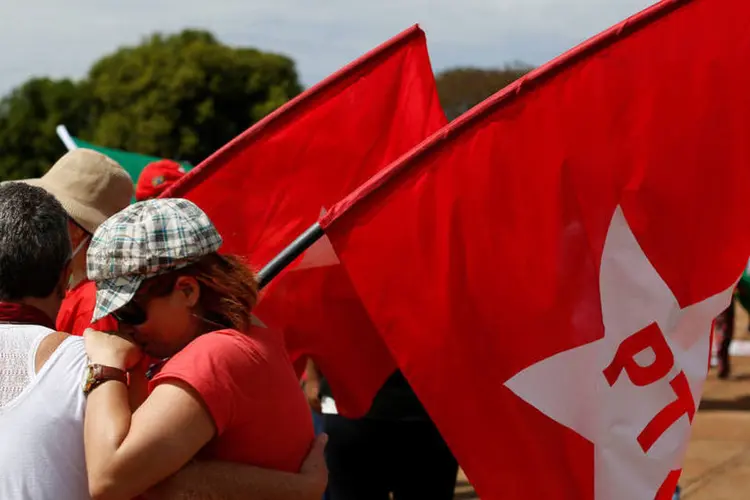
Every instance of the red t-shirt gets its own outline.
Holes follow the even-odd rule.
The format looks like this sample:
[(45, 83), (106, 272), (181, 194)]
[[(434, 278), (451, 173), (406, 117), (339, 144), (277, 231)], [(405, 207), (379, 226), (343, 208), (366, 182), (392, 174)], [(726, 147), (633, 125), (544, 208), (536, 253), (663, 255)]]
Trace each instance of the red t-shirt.
[(59, 331), (79, 336), (82, 335), (85, 329), (90, 327), (100, 331), (118, 331), (117, 321), (110, 316), (103, 318), (92, 324), (91, 320), (95, 306), (96, 298), (96, 284), (92, 281), (85, 280), (66, 292), (66, 298), (63, 301), (57, 317), (56, 328)]
[(201, 451), (200, 458), (237, 462), (281, 471), (298, 472), (314, 438), (311, 413), (279, 335), (267, 329), (253, 328), (248, 336), (233, 330), (223, 330), (205, 334), (197, 338), (167, 362), (150, 382), (150, 390), (160, 383), (174, 378), (189, 384), (201, 397), (216, 425), (218, 435)]

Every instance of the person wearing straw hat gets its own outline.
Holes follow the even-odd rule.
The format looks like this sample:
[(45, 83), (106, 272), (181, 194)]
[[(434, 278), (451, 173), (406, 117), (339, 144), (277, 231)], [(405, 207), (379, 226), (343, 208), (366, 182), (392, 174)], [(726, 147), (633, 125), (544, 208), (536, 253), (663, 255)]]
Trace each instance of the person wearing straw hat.
[(298, 472), (314, 440), (311, 414), (280, 336), (264, 327), (251, 312), (257, 300), (258, 288), (252, 272), (236, 257), (218, 254), (223, 239), (204, 212), (190, 201), (182, 199), (154, 199), (134, 204), (104, 222), (94, 234), (87, 254), (88, 278), (96, 283), (97, 290), (93, 321), (112, 314), (120, 324), (120, 336), (110, 335), (90, 329), (83, 334), (90, 363), (124, 371), (137, 364), (143, 352), (156, 358), (168, 358), (150, 382), (148, 398), (132, 414), (126, 384), (118, 379), (89, 387), (84, 437), (89, 483), (93, 497), (133, 498), (178, 471), (198, 453), (205, 459), (240, 463), (290, 473)]
[[(89, 326), (95, 299), (95, 285), (86, 279), (86, 253), (91, 236), (104, 221), (129, 205), (134, 194), (133, 182), (127, 171), (111, 158), (90, 149), (79, 148), (68, 152), (57, 161), (43, 177), (36, 179), (28, 179), (23, 182), (43, 188), (59, 201), (68, 215), (70, 236), (74, 248), (71, 263), (71, 276), (68, 292), (59, 313), (56, 326), (59, 331), (80, 335)], [(104, 318), (93, 327), (106, 331), (117, 331), (117, 323), (110, 318)]]

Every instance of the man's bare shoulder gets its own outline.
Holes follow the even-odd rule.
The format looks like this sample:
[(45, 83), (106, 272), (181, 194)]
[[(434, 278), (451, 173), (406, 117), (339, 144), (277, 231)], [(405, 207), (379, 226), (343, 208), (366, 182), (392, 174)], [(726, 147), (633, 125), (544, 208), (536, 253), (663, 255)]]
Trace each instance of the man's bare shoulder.
[(35, 360), (35, 371), (38, 373), (58, 347), (67, 339), (71, 337), (71, 335), (63, 332), (53, 332), (45, 337), (41, 342), (37, 350)]

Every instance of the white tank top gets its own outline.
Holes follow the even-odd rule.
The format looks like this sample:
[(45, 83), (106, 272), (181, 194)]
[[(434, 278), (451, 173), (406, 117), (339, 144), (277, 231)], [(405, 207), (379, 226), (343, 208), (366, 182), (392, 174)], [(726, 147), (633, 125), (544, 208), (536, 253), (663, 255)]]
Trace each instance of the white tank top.
[(78, 500), (89, 499), (83, 440), (83, 430), (85, 399), (81, 389), (81, 383), (87, 364), (87, 360), (82, 337), (71, 337), (63, 341), (50, 357), (39, 372), (35, 373), (36, 351), (41, 341), (54, 330), (33, 325), (0, 324), (0, 500)]

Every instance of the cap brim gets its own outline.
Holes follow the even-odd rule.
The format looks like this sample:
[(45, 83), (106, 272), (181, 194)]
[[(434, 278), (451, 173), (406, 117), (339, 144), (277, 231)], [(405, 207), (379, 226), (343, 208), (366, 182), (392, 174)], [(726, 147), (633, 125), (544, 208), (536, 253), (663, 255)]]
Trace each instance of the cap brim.
[(96, 302), (91, 322), (95, 322), (116, 311), (127, 304), (133, 297), (144, 280), (144, 277), (139, 275), (130, 275), (96, 282)]

